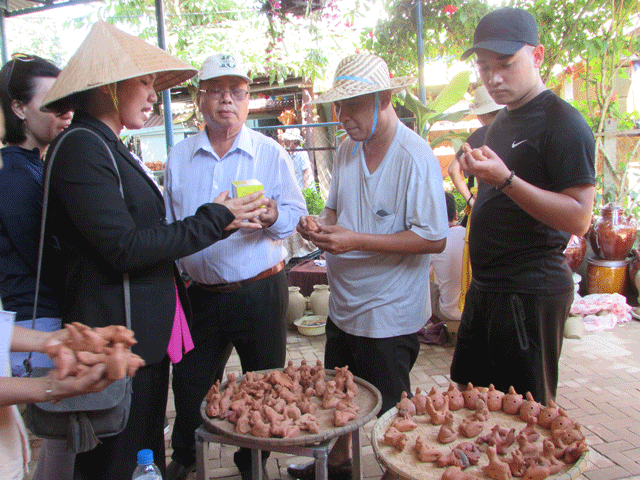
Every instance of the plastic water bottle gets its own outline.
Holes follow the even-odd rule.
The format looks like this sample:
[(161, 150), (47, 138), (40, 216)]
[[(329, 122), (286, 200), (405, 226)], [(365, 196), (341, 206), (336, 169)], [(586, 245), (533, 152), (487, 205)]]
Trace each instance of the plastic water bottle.
[(138, 466), (135, 469), (133, 473), (132, 480), (162, 480), (162, 476), (159, 469), (154, 463), (153, 452), (149, 449), (143, 449), (138, 452), (137, 457)]

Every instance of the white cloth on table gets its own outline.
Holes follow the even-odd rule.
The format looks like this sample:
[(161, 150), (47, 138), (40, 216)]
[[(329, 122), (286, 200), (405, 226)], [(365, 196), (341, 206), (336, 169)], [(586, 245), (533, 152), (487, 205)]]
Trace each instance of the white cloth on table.
[(618, 293), (612, 294), (592, 294), (576, 299), (573, 303), (570, 310), (570, 315), (583, 317), (585, 331), (598, 331), (614, 327), (619, 323), (631, 320), (631, 315), (632, 307), (626, 303), (626, 298)]

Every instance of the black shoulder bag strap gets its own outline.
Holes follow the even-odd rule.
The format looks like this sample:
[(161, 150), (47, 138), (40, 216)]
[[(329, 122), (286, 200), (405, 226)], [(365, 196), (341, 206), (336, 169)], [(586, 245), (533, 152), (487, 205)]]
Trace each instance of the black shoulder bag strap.
[[(111, 159), (118, 178), (120, 194), (124, 197), (122, 183), (118, 167), (113, 154), (104, 140), (95, 132), (86, 128), (80, 127), (66, 131), (59, 140), (56, 145), (45, 168), (43, 183), (43, 192), (42, 213), (40, 233), (34, 301), (32, 316), (32, 329), (35, 329), (35, 321), (37, 317), (37, 306), (41, 275), (42, 259), (44, 247), (45, 228), (48, 204), (50, 180), (52, 166), (58, 149), (64, 138), (75, 131), (82, 130), (90, 133), (98, 138), (108, 152)], [(131, 318), (131, 305), (130, 292), (129, 275), (126, 271), (123, 275), (123, 281), (126, 327), (130, 330), (132, 329)], [(24, 365), (28, 376), (30, 376), (33, 369), (31, 363), (31, 359), (33, 352), (29, 352), (28, 356), (24, 361)]]

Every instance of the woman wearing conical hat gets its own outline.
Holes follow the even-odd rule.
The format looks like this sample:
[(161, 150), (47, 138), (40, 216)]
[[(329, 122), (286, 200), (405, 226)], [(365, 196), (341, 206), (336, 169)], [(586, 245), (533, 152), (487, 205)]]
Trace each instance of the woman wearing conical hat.
[(54, 140), (47, 153), (47, 166), (50, 170), (48, 225), (56, 230), (62, 248), (61, 267), (65, 275), (64, 322), (80, 321), (94, 327), (126, 323), (123, 273), (129, 277), (131, 321), (137, 343), (132, 349), (147, 362), (134, 376), (131, 410), (126, 430), (116, 436), (100, 439), (98, 446), (82, 445), (89, 450), (76, 455), (76, 479), (130, 479), (136, 464), (136, 453), (143, 448), (152, 448), (157, 466), (165, 473), (164, 428), (170, 361), (177, 362), (192, 345), (186, 321), (190, 314), (186, 291), (175, 266), (175, 260), (194, 253), (227, 236), (236, 228), (261, 228), (250, 220), (262, 213), (260, 192), (241, 199), (229, 199), (225, 192), (212, 203), (202, 205), (194, 216), (169, 224), (165, 223), (165, 208), (161, 192), (118, 138), (122, 128), (137, 129), (142, 127), (157, 100), (156, 92), (176, 85), (192, 77), (197, 71), (187, 64), (102, 21), (94, 25), (88, 36), (63, 70), (43, 102), (44, 108), (56, 111), (74, 108), (76, 113), (69, 129)]

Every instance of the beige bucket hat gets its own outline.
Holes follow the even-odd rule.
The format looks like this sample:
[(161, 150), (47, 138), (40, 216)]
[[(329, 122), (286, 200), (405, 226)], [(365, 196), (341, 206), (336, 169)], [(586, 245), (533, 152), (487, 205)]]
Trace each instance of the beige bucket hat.
[(469, 109), (469, 114), (474, 115), (481, 115), (502, 109), (505, 105), (499, 105), (495, 103), (485, 86), (481, 86), (476, 89), (474, 96), (474, 102), (470, 104)]
[(416, 78), (407, 76), (395, 78), (391, 78), (387, 64), (382, 58), (371, 54), (353, 54), (341, 60), (336, 70), (332, 87), (310, 103), (328, 103), (371, 93), (389, 90), (396, 94), (416, 82)]
[(43, 108), (47, 108), (71, 95), (97, 87), (136, 77), (153, 73), (157, 74), (154, 86), (157, 92), (177, 85), (195, 76), (197, 72), (191, 65), (169, 54), (160, 48), (150, 45), (139, 38), (121, 31), (112, 25), (100, 20), (94, 24), (86, 38), (61, 72), (43, 100)]

